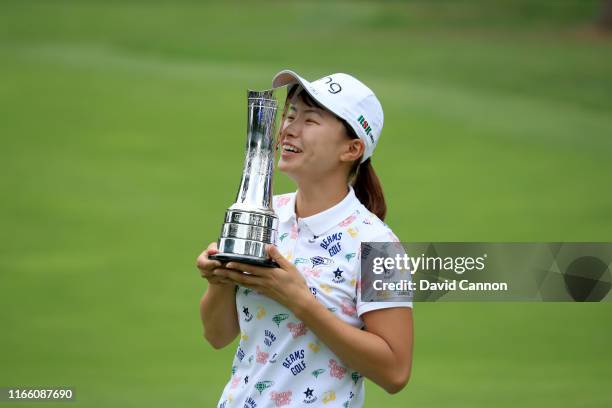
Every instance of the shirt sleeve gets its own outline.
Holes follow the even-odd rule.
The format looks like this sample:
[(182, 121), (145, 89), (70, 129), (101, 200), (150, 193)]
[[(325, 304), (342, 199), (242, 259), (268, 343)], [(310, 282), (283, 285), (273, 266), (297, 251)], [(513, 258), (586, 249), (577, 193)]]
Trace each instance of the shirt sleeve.
[[(367, 287), (362, 288), (362, 284), (370, 286), (372, 283), (372, 279), (362, 279), (362, 273), (361, 269), (362, 261), (362, 257), (360, 253), (357, 267), (358, 271), (358, 276), (356, 288), (356, 308), (358, 317), (370, 311), (388, 308), (401, 307), (407, 307), (412, 308), (413, 304), (410, 297), (405, 294), (399, 295), (396, 293), (387, 293), (388, 297), (383, 301), (373, 301), (371, 295), (362, 300), (362, 290), (365, 294), (374, 292), (373, 288)], [(382, 251), (386, 257), (391, 257), (395, 258), (396, 254), (402, 257), (406, 254), (403, 247), (395, 236), (390, 232), (366, 242), (381, 242), (376, 247)], [(406, 269), (387, 269), (381, 278), (386, 282), (411, 281), (412, 274), (410, 266)], [(381, 296), (382, 292), (376, 291), (376, 295)]]

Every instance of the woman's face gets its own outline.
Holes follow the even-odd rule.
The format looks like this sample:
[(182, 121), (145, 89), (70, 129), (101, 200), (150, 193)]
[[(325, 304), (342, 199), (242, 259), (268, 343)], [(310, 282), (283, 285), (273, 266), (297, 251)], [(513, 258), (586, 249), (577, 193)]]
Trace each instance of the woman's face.
[(345, 171), (347, 161), (343, 156), (352, 140), (347, 136), (343, 123), (328, 111), (306, 104), (299, 98), (294, 98), (287, 112), (280, 138), (280, 147), (281, 153), (277, 168), (296, 180), (317, 179), (332, 172)]

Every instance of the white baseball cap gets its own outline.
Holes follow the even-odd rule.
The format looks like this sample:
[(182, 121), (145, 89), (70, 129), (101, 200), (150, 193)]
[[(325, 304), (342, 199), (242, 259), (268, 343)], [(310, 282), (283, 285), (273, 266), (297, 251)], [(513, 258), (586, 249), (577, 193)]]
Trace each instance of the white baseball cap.
[(372, 155), (380, 136), (384, 120), (384, 116), (381, 104), (371, 89), (352, 76), (344, 73), (337, 73), (329, 75), (311, 82), (306, 80), (291, 70), (282, 70), (274, 76), (272, 83), (273, 88), (294, 84), (300, 84), (314, 100), (340, 118), (346, 121), (355, 131), (357, 135), (365, 144), (365, 150), (361, 160), (361, 164)]

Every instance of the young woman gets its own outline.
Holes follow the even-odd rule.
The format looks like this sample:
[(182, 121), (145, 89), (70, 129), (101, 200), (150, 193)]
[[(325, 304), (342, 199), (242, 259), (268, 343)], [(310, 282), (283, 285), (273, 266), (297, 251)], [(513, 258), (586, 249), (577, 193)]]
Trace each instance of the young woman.
[(234, 359), (230, 378), (218, 403), (219, 408), (237, 407), (244, 408), (289, 406), (362, 407), (364, 402), (363, 377), (367, 377), (390, 393), (398, 393), (410, 378), (413, 340), (412, 302), (366, 302), (361, 300), (360, 281), (360, 243), (368, 241), (398, 241), (384, 221), (386, 207), (382, 189), (370, 160), (384, 123), (382, 107), (373, 92), (361, 82), (348, 74), (333, 74), (310, 83), (290, 70), (277, 73), (273, 81), (273, 87), (291, 85), (288, 97), (290, 104), (280, 135), (281, 153), (277, 168), (291, 177), (297, 184), (297, 192), (274, 197), (274, 208), (279, 218), (277, 246), (268, 246), (269, 254), (281, 267), (272, 269), (231, 262), (223, 266), (217, 261), (209, 260), (208, 255), (216, 253), (216, 244), (212, 243), (198, 258), (197, 265), (209, 285), (201, 301), (200, 308), (205, 337), (215, 349), (225, 347), (240, 334), (240, 342)]

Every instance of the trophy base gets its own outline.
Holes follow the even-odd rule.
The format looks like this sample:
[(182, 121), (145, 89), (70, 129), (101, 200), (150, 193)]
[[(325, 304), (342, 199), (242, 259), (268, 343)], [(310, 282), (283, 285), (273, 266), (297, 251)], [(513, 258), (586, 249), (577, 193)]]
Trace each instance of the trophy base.
[(230, 253), (218, 253), (213, 255), (209, 255), (209, 259), (217, 260), (223, 263), (231, 262), (237, 262), (244, 263), (252, 265), (273, 268), (278, 268), (279, 266), (276, 262), (270, 259), (264, 259), (252, 256), (246, 255), (242, 255)]

